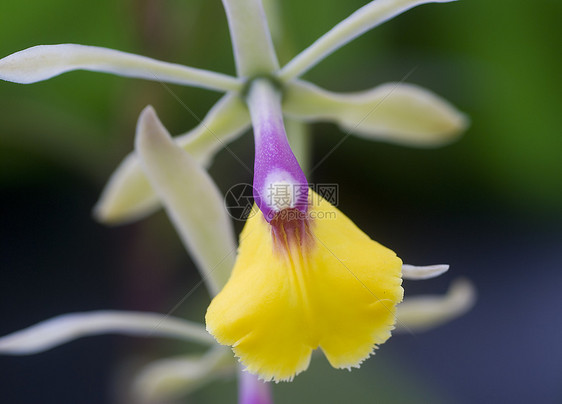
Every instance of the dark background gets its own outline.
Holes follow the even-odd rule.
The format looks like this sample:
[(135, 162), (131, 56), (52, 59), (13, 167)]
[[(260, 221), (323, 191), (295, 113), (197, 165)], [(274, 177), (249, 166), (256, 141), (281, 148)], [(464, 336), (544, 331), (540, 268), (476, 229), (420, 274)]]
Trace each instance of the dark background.
[[(305, 77), (331, 90), (352, 91), (399, 79), (418, 66), (407, 81), (433, 89), (470, 116), (472, 124), (465, 136), (450, 146), (432, 150), (411, 149), (349, 137), (308, 180), (340, 184), (340, 208), (373, 238), (395, 250), (406, 262), (417, 264), (451, 263), (451, 271), (441, 278), (423, 282), (405, 282), (406, 294), (444, 293), (451, 280), (462, 275), (477, 284), (478, 304), (467, 316), (427, 333), (394, 336), (359, 371), (334, 371), (320, 358), (292, 383), (273, 386), (277, 402), (516, 403), (553, 403), (562, 401), (561, 299), (562, 271), (562, 159), (560, 53), (562, 3), (554, 0), (522, 1), (464, 1), (420, 6), (370, 32), (333, 55)], [(200, 279), (163, 212), (136, 224), (112, 228), (95, 223), (90, 212), (108, 176), (126, 153), (131, 151), (136, 120), (142, 108), (150, 102), (172, 134), (180, 134), (198, 123), (160, 84), (76, 71), (29, 87), (0, 81), (0, 313), (0, 336), (62, 313), (98, 309), (168, 311)], [(37, 44), (76, 43), (104, 46), (198, 67), (235, 74), (226, 20), (219, 0), (114, 1), (80, 2), (61, 0), (33, 3), (5, 0), (0, 7), (0, 57)], [(122, 402), (126, 370), (135, 363), (184, 352), (176, 343), (111, 336), (82, 339), (31, 357), (0, 357), (0, 401), (10, 403), (85, 403)], [(365, 2), (354, 0), (339, 2), (284, 0), (284, 18), (295, 52), (302, 49)], [(238, 182), (250, 182), (247, 173), (229, 154), (221, 151), (211, 171), (223, 191)], [(345, 135), (331, 124), (313, 124), (314, 161), (320, 161)], [(199, 89), (170, 86), (200, 118), (220, 95)], [(192, 403), (233, 402), (235, 383), (219, 381), (184, 401)], [(201, 322), (209, 295), (201, 287), (175, 314)], [(248, 165), (253, 157), (251, 135), (247, 134), (231, 147)]]

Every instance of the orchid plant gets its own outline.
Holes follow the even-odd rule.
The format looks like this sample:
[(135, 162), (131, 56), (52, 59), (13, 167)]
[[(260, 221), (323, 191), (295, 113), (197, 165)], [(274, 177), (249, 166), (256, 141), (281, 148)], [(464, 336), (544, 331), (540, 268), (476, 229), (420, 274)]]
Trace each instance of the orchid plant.
[[(238, 371), (241, 403), (272, 403), (269, 381), (287, 381), (308, 368), (312, 352), (319, 347), (334, 368), (357, 367), (396, 331), (424, 330), (466, 313), (474, 302), (474, 289), (468, 280), (457, 280), (446, 295), (403, 298), (402, 279), (428, 279), (448, 271), (448, 265), (413, 266), (403, 264), (394, 252), (370, 239), (351, 220), (310, 188), (304, 170), (310, 145), (297, 137), (304, 122), (326, 121), (338, 123), (348, 134), (412, 146), (431, 147), (449, 143), (465, 130), (467, 118), (450, 104), (426, 89), (403, 83), (389, 83), (358, 93), (333, 93), (299, 78), (348, 42), (408, 9), (422, 4), (449, 0), (374, 0), (353, 13), (280, 68), (262, 0), (223, 0), (231, 35), (238, 77), (155, 60), (110, 49), (72, 44), (35, 46), (0, 59), (0, 79), (20, 83), (35, 83), (69, 71), (81, 69), (204, 88), (226, 93), (194, 129), (173, 139), (149, 105), (141, 113), (136, 130), (135, 151), (127, 156), (112, 176), (95, 208), (96, 218), (105, 223), (125, 223), (145, 217), (163, 205), (185, 245), (192, 256), (213, 299), (206, 313), (206, 327), (182, 319), (151, 313), (106, 311), (66, 314), (0, 338), (0, 353), (21, 355), (40, 352), (82, 336), (110, 333), (173, 338), (194, 342), (209, 347), (204, 354), (157, 361), (142, 369), (135, 379), (134, 390), (140, 399), (149, 402), (184, 394), (213, 379)], [(252, 126), (255, 140), (255, 160), (253, 176), (254, 214), (248, 220), (237, 245), (232, 224), (224, 207), (222, 195), (206, 170), (216, 153)], [(285, 189), (283, 201), (271, 199), (271, 191)], [(285, 123), (292, 125), (288, 134)]]

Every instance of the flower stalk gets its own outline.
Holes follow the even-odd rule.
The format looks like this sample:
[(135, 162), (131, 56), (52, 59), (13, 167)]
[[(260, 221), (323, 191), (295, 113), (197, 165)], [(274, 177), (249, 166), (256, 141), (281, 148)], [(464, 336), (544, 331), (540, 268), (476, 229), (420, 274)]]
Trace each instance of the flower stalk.
[(238, 398), (238, 404), (273, 404), (273, 402), (270, 383), (264, 382), (258, 379), (258, 377), (240, 369), (238, 373), (238, 383), (239, 387)]

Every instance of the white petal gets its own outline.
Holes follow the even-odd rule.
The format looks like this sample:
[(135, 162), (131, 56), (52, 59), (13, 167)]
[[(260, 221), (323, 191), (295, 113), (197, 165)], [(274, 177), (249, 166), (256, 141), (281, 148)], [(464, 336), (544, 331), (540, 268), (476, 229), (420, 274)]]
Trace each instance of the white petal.
[(414, 280), (421, 280), (433, 278), (439, 276), (448, 271), (450, 265), (444, 264), (433, 265), (427, 266), (416, 266), (404, 264), (402, 267), (402, 275), (403, 279)]
[(361, 8), (342, 21), (294, 58), (285, 66), (281, 70), (279, 75), (280, 79), (286, 82), (303, 74), (329, 55), (352, 40), (373, 28), (402, 13), (418, 5), (437, 2), (449, 2), (455, 0), (374, 0)]
[[(126, 157), (112, 175), (94, 209), (94, 215), (98, 220), (107, 224), (119, 224), (136, 220), (148, 215), (161, 206), (160, 202), (141, 167), (136, 153), (133, 152)], [(217, 102), (199, 125), (187, 133), (175, 138), (176, 143), (185, 150), (201, 165), (205, 167), (209, 166), (215, 154), (227, 144), (242, 134), (250, 125), (250, 118), (246, 107), (239, 96), (231, 93), (226, 95)]]
[(476, 299), (476, 291), (472, 283), (465, 279), (459, 279), (453, 282), (445, 296), (435, 296), (431, 295), (410, 297), (406, 298), (403, 303), (397, 305), (397, 319), (396, 330), (400, 332), (424, 331), (452, 320), (463, 315), (467, 312), (474, 306)]
[(33, 354), (41, 352), (81, 337), (112, 333), (134, 336), (151, 337), (169, 337), (211, 345), (214, 343), (214, 339), (208, 334), (202, 325), (184, 320), (168, 317), (162, 314), (152, 313), (109, 311), (92, 311), (94, 312), (74, 313), (58, 316), (0, 338), (0, 353), (4, 354), (21, 355)]
[(140, 402), (146, 403), (168, 401), (184, 396), (208, 383), (215, 379), (233, 374), (236, 368), (234, 359), (231, 350), (224, 347), (215, 347), (203, 355), (194, 355), (172, 358), (151, 362), (136, 375), (133, 384), (133, 393)]
[(261, 74), (267, 74), (276, 71), (279, 67), (267, 21), (261, 0), (222, 0), (227, 16), (233, 48), (237, 69), (239, 76), (246, 77), (255, 76)]
[(223, 203), (223, 197), (207, 172), (186, 152), (176, 144), (158, 119), (152, 107), (146, 107), (139, 117), (135, 142), (135, 149), (150, 182), (163, 204), (171, 220), (202, 274), (203, 278), (212, 294), (216, 294), (226, 282), (233, 266), (236, 249), (233, 227)]
[(236, 91), (241, 89), (242, 85), (241, 81), (233, 77), (218, 73), (171, 63), (164, 62), (141, 56), (106, 48), (73, 44), (60, 44), (58, 45), (40, 45), (17, 52), (0, 60), (0, 79), (25, 84), (45, 80), (69, 71), (78, 70), (86, 70), (116, 74), (117, 75), (206, 88), (222, 91)]
[(355, 134), (366, 138), (419, 147), (433, 147), (448, 143), (457, 138), (466, 128), (468, 123), (467, 117), (445, 100), (430, 91), (415, 85), (403, 83), (387, 83), (366, 91), (353, 93), (338, 93), (330, 92), (303, 81), (296, 81), (287, 86), (283, 106), (285, 114), (296, 119), (311, 121), (326, 120), (339, 124), (345, 132)]

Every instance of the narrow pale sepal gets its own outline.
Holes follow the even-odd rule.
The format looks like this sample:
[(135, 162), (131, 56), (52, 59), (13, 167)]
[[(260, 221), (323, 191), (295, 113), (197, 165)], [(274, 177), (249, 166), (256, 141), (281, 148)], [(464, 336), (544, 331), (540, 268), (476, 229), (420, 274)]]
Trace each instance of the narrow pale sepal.
[(223, 74), (166, 62), (160, 61), (146, 57), (101, 47), (72, 44), (59, 44), (57, 45), (39, 45), (15, 53), (0, 60), (0, 79), (25, 84), (46, 80), (66, 72), (77, 70), (85, 70), (115, 74), (120, 76), (131, 77), (163, 82), (200, 87), (221, 91), (239, 91), (243, 85), (239, 79)]
[(377, 26), (410, 9), (416, 6), (427, 3), (440, 3), (449, 2), (455, 0), (375, 0), (362, 7), (342, 21), (294, 58), (286, 65), (282, 68), (279, 74), (280, 79), (286, 82), (300, 76), (312, 68), (329, 55), (357, 37)]
[(443, 274), (449, 270), (449, 265), (445, 264), (441, 264), (426, 266), (416, 266), (404, 264), (402, 267), (402, 275), (403, 279), (412, 280), (421, 280), (430, 279), (439, 276)]
[(226, 282), (233, 266), (236, 246), (232, 224), (227, 214), (220, 192), (207, 172), (186, 152), (175, 143), (156, 115), (152, 107), (146, 107), (139, 117), (135, 142), (135, 148), (147, 177), (163, 204), (168, 215), (198, 267), (211, 293), (215, 295)]
[(264, 9), (262, 4), (262, 0), (222, 0), (226, 12), (238, 75), (242, 77), (249, 77), (264, 74), (268, 74), (278, 70), (279, 66)]
[(135, 153), (131, 151), (112, 174), (93, 210), (94, 217), (100, 222), (110, 225), (123, 224), (136, 221), (145, 217), (157, 210), (161, 205), (159, 200), (148, 180)]
[[(126, 157), (111, 176), (94, 209), (94, 216), (101, 222), (108, 224), (120, 224), (138, 220), (152, 213), (162, 205), (140, 165), (137, 155), (133, 152)], [(216, 153), (247, 130), (250, 124), (250, 118), (246, 107), (239, 96), (231, 93), (226, 95), (217, 102), (197, 127), (183, 135), (174, 138), (177, 144), (187, 152), (203, 167), (209, 167)]]
[(107, 311), (92, 311), (94, 312), (73, 313), (61, 315), (0, 338), (0, 354), (25, 355), (39, 353), (82, 337), (104, 334), (119, 334), (144, 337), (165, 337), (178, 339), (210, 345), (214, 344), (214, 340), (200, 324), (195, 323), (154, 313)]
[(449, 143), (456, 139), (468, 126), (468, 118), (448, 102), (430, 91), (416, 85), (403, 83), (387, 83), (366, 91), (353, 93), (336, 93), (325, 90), (307, 82), (297, 81), (288, 85), (283, 104), (284, 112), (292, 118), (309, 121), (329, 121), (337, 123), (345, 132), (373, 140), (380, 140), (405, 145), (421, 147), (434, 147)]
[(408, 297), (397, 308), (397, 317), (396, 332), (410, 332), (425, 331), (450, 321), (463, 315), (473, 307), (476, 301), (476, 290), (473, 284), (467, 279), (456, 279), (451, 285), (446, 295), (442, 296), (432, 295), (427, 295)]
[(146, 403), (159, 403), (177, 399), (189, 394), (214, 380), (234, 374), (236, 367), (236, 363), (230, 350), (221, 346), (216, 346), (203, 354), (185, 356), (165, 359), (151, 362), (138, 372), (133, 381), (132, 388), (132, 395), (136, 398), (135, 402)]

